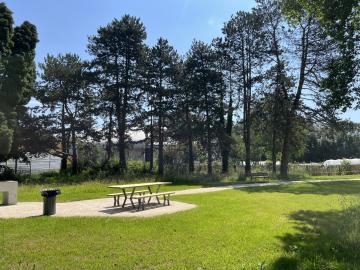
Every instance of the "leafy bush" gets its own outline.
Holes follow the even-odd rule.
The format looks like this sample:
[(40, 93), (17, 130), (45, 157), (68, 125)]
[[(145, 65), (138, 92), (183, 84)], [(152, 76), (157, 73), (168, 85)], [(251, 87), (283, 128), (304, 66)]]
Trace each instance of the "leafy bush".
[(272, 161), (270, 160), (266, 160), (265, 162), (265, 166), (266, 170), (270, 172), (271, 170), (272, 172)]
[(126, 173), (132, 175), (140, 175), (146, 173), (146, 168), (144, 164), (145, 163), (141, 161), (137, 161), (133, 160), (132, 161), (128, 161), (127, 165), (127, 169)]
[(339, 174), (341, 175), (345, 175), (351, 173), (352, 169), (351, 163), (347, 160), (343, 159), (345, 160), (342, 160), (340, 165), (338, 169), (339, 169)]
[(0, 165), (0, 181), (3, 180), (17, 180), (17, 178), (13, 170), (10, 168), (6, 166), (2, 165)]

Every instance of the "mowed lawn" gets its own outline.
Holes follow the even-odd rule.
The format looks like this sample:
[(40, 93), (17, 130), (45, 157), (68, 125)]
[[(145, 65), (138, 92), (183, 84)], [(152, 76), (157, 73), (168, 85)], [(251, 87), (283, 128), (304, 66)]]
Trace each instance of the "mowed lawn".
[[(304, 184), (276, 187), (243, 189), (174, 197), (174, 200), (197, 204), (197, 208), (184, 212), (152, 218), (67, 218), (41, 217), (22, 219), (0, 220), (0, 269), (197, 269), (360, 269), (360, 259), (356, 247), (358, 243), (349, 236), (345, 221), (344, 202), (358, 199), (360, 192), (360, 182), (354, 182)], [(350, 244), (345, 243), (350, 238)]]
[[(42, 198), (40, 194), (41, 189), (50, 187), (53, 188), (60, 188), (62, 194), (57, 197), (58, 202), (63, 202), (83, 200), (102, 198), (106, 198), (106, 195), (113, 192), (121, 192), (121, 190), (117, 190), (108, 188), (108, 186), (113, 185), (117, 185), (124, 184), (124, 182), (117, 183), (115, 182), (92, 181), (94, 182), (75, 183), (70, 185), (68, 184), (63, 184), (21, 185), (19, 187), (18, 200), (24, 202), (38, 201), (42, 201)], [(182, 190), (202, 187), (201, 185), (195, 184), (187, 184), (189, 185), (181, 184), (174, 184), (170, 185), (165, 185), (161, 186), (161, 191), (178, 190)], [(135, 181), (130, 183), (136, 183)], [(156, 187), (152, 188), (155, 190)]]
[[(111, 185), (134, 183), (141, 182), (141, 183), (149, 181), (153, 182), (157, 180), (153, 179), (145, 179), (147, 180), (131, 181), (110, 182), (102, 181), (92, 181), (80, 183), (76, 183), (68, 184), (64, 183), (32, 184), (27, 185), (21, 184), (19, 186), (18, 200), (23, 202), (42, 201), (42, 198), (39, 191), (44, 188), (61, 188), (62, 194), (56, 198), (60, 202), (74, 201), (101, 198), (105, 198), (108, 193), (115, 192), (107, 187)], [(253, 182), (247, 182), (227, 181), (219, 182), (213, 181), (215, 182), (195, 183), (176, 183), (169, 185), (161, 186), (161, 191), (172, 191), (215, 186), (222, 186), (230, 184), (234, 184), (255, 183)], [(308, 179), (304, 179), (304, 181), (311, 180), (327, 180), (350, 179), (360, 179), (360, 175), (343, 175), (339, 176), (318, 176)], [(269, 182), (278, 182), (279, 180), (270, 179)], [(2, 198), (2, 194), (0, 192), (0, 199)]]

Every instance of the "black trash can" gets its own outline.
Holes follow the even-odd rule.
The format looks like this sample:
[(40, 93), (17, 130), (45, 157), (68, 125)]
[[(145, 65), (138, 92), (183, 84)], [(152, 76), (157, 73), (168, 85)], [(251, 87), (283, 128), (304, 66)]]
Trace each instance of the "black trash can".
[(41, 195), (43, 198), (43, 215), (47, 215), (48, 216), (56, 214), (56, 196), (60, 194), (62, 194), (61, 193), (60, 189), (44, 189), (42, 190), (41, 191)]

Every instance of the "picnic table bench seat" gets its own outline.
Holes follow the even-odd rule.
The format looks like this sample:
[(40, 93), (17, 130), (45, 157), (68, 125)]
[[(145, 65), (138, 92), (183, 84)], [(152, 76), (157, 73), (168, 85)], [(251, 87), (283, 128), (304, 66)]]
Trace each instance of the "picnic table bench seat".
[(252, 173), (246, 174), (247, 177), (251, 177), (250, 178), (252, 182), (253, 178), (255, 179), (258, 178), (269, 178), (269, 174), (265, 172), (254, 172), (256, 173)]
[(146, 190), (138, 190), (140, 191), (129, 192), (125, 192), (125, 194), (124, 193), (124, 192), (113, 193), (107, 194), (107, 196), (115, 198), (114, 199), (114, 207), (116, 206), (120, 206), (120, 197), (124, 196), (126, 195), (124, 194), (131, 196), (133, 194), (145, 194), (150, 191)]
[(170, 195), (175, 194), (175, 192), (171, 191), (169, 192), (150, 193), (146, 194), (138, 195), (133, 196), (133, 199), (137, 199), (138, 201), (138, 210), (140, 210), (140, 207), (143, 211), (145, 207), (145, 199), (148, 198), (149, 198), (148, 204), (149, 203), (151, 198), (154, 197), (156, 197), (158, 201), (159, 204), (160, 202), (158, 198), (162, 196), (164, 201), (163, 204), (166, 205), (170, 205)]

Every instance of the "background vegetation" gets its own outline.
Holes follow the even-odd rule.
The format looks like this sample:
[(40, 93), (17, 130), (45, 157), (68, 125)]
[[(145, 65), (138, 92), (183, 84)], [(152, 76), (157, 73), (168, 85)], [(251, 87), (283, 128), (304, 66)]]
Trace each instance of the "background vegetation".
[[(206, 164), (205, 175), (228, 173), (239, 168), (249, 175), (258, 161), (270, 160), (272, 174), (280, 173), (282, 178), (288, 178), (290, 162), (316, 162), (331, 158), (359, 157), (359, 126), (351, 122), (338, 120), (339, 111), (357, 104), (359, 27), (358, 5), (356, 1), (315, 1), (285, 0), (281, 1), (259, 0), (250, 12), (239, 11), (224, 23), (222, 34), (209, 44), (195, 40), (187, 54), (181, 57), (172, 45), (161, 36), (152, 48), (146, 44), (146, 29), (140, 18), (126, 15), (98, 28), (97, 33), (89, 37), (87, 49), (92, 59), (85, 61), (71, 52), (61, 55), (48, 55), (38, 67), (38, 77), (35, 73), (34, 53), (37, 40), (36, 27), (28, 22), (14, 28), (11, 11), (1, 3), (1, 59), (0, 85), (1, 103), (0, 122), (1, 160), (27, 160), (30, 156), (52, 154), (61, 157), (61, 174), (105, 175), (118, 174), (156, 174), (160, 176), (177, 171), (190, 173), (203, 173), (202, 164)], [(146, 164), (132, 168), (134, 162), (130, 162), (128, 152), (136, 144), (142, 144)], [(40, 105), (30, 108), (25, 105), (33, 97)], [(141, 134), (142, 139), (135, 139), (135, 134)], [(280, 166), (275, 165), (280, 160)]]

